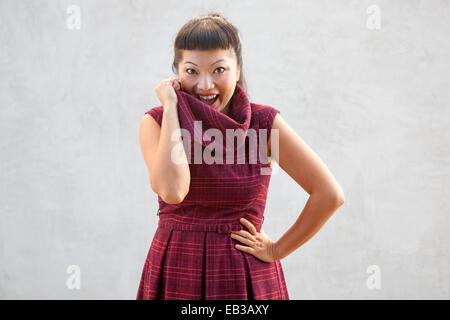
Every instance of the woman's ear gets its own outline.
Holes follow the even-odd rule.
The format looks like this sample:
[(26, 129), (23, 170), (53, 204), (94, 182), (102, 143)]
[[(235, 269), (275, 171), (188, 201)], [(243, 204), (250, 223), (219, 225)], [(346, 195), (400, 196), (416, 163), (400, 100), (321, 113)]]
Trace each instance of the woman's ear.
[(177, 80), (179, 84), (179, 89), (180, 91), (184, 91), (183, 88), (181, 81), (178, 77)]

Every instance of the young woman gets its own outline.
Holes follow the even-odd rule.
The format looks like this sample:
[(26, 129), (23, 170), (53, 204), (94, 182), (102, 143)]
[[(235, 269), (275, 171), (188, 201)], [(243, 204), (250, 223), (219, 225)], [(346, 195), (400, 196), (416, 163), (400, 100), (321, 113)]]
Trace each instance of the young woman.
[[(343, 191), (323, 162), (288, 125), (275, 107), (249, 102), (242, 68), (243, 64), (238, 30), (220, 14), (214, 13), (192, 19), (181, 28), (175, 40), (173, 70), (179, 77), (164, 80), (155, 88), (162, 105), (148, 110), (141, 121), (140, 141), (144, 158), (149, 171), (151, 189), (158, 194), (159, 208), (159, 222), (142, 273), (137, 299), (289, 299), (287, 288), (280, 260), (298, 248), (315, 234), (344, 201)], [(274, 241), (262, 230), (262, 224), (273, 161), (262, 161), (267, 157), (276, 161), (310, 196), (302, 213), (286, 233), (278, 241)]]

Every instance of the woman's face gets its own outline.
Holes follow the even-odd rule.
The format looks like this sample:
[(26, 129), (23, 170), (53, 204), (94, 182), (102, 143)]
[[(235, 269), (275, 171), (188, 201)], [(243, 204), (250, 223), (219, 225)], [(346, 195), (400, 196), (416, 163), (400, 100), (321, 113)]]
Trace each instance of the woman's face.
[(207, 100), (201, 100), (210, 105), (214, 105), (214, 109), (230, 116), (230, 101), (235, 89), (236, 84), (239, 80), (240, 72), (234, 53), (233, 49), (226, 50), (222, 49), (216, 49), (207, 51), (195, 50), (182, 50), (183, 58), (179, 63), (178, 72), (182, 90), (196, 98), (201, 99), (200, 95), (217, 94), (218, 96), (210, 102)]

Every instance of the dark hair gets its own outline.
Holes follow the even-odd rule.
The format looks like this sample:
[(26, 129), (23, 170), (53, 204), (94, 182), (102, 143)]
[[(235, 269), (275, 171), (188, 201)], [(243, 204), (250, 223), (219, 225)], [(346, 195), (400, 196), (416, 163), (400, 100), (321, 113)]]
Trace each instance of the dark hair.
[(201, 15), (190, 20), (180, 29), (175, 39), (174, 46), (174, 60), (172, 66), (172, 71), (177, 74), (179, 64), (182, 59), (182, 50), (201, 50), (228, 49), (233, 48), (240, 71), (240, 78), (238, 82), (247, 93), (247, 86), (243, 72), (242, 50), (239, 35), (239, 30), (233, 25), (222, 15), (216, 12), (212, 12), (205, 15)]

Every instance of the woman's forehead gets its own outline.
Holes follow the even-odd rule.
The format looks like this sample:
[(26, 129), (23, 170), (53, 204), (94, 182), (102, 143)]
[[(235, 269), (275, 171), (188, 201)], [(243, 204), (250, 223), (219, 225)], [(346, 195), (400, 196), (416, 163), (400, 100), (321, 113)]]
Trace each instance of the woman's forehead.
[(182, 50), (183, 56), (183, 63), (189, 62), (193, 62), (195, 64), (199, 64), (197, 63), (203, 64), (214, 63), (219, 60), (223, 60), (227, 62), (234, 59), (232, 52), (232, 50), (228, 49), (215, 49), (211, 50)]

